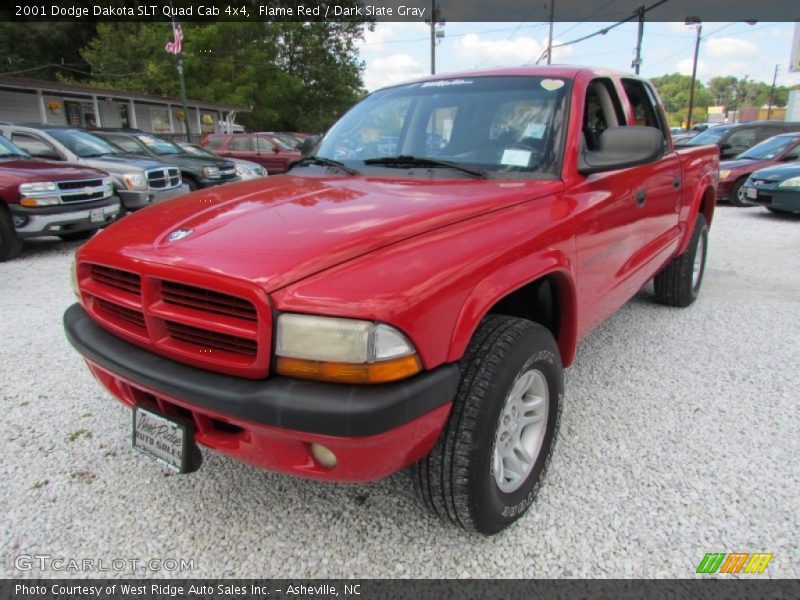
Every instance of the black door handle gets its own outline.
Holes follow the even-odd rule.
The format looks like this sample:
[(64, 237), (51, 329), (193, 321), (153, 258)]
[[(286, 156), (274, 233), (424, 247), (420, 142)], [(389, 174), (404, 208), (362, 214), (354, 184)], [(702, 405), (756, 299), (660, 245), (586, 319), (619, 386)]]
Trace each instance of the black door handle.
[(673, 180), (673, 185), (674, 189), (679, 189), (680, 185), (681, 185), (680, 178), (676, 176), (675, 176)]
[(646, 191), (643, 189), (639, 189), (641, 190), (637, 190), (635, 198), (636, 199), (636, 203), (639, 207), (640, 206), (644, 205), (646, 201)]

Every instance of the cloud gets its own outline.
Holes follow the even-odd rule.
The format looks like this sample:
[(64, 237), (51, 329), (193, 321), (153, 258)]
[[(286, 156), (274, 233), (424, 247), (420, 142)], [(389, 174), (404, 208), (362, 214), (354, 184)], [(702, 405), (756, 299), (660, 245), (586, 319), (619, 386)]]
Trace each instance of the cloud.
[(747, 61), (753, 60), (757, 60), (759, 56), (759, 47), (754, 43), (740, 38), (729, 37), (707, 39), (703, 48), (708, 55), (715, 58), (735, 59), (739, 59)]
[(401, 23), (381, 22), (375, 24), (374, 31), (365, 30), (364, 39), (356, 44), (362, 54), (379, 55), (391, 51), (392, 46), (403, 43), (404, 40), (419, 40), (429, 35), (429, 27), (424, 23), (419, 22)]
[(381, 57), (368, 61), (364, 74), (364, 83), (366, 88), (371, 91), (385, 86), (415, 79), (430, 74), (425, 66), (409, 54), (401, 53), (385, 57)]
[[(757, 44), (740, 38), (729, 37), (713, 38), (706, 40), (700, 49), (700, 58), (697, 67), (698, 80), (705, 81), (717, 76), (734, 76), (741, 77), (746, 74), (752, 77), (761, 78), (761, 66), (767, 63)], [(676, 70), (681, 73), (691, 75), (693, 58), (684, 58), (677, 63)]]
[[(461, 59), (478, 61), (474, 66), (481, 67), (510, 66), (533, 63), (541, 56), (545, 48), (545, 41), (540, 41), (530, 36), (521, 36), (510, 39), (495, 40), (482, 38), (479, 34), (471, 33), (457, 39), (454, 44), (456, 52)], [(554, 62), (565, 59), (572, 54), (572, 47), (554, 48)], [(555, 45), (559, 40), (554, 40)]]

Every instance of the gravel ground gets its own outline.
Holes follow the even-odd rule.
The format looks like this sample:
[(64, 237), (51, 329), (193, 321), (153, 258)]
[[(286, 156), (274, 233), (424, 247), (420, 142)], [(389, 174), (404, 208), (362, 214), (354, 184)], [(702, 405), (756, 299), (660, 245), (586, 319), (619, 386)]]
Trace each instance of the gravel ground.
[[(0, 369), (0, 454), (0, 502), (6, 515), (0, 524), (3, 576), (58, 576), (66, 573), (15, 570), (14, 556), (45, 553), (53, 557), (138, 560), (182, 558), (194, 561), (195, 571), (148, 573), (153, 576), (252, 577), (691, 577), (704, 554), (711, 551), (763, 551), (775, 553), (765, 576), (800, 578), (800, 416), (797, 405), (800, 384), (800, 219), (778, 218), (762, 210), (721, 206), (712, 230), (709, 261), (701, 299), (685, 311), (657, 306), (647, 288), (582, 343), (575, 364), (567, 371), (567, 393), (560, 440), (537, 502), (516, 527), (491, 539), (468, 535), (427, 515), (413, 494), (409, 476), (403, 472), (377, 484), (352, 486), (320, 484), (264, 472), (207, 452), (203, 468), (192, 476), (173, 476), (130, 449), (129, 412), (104, 393), (64, 338), (59, 320), (72, 299), (68, 268), (75, 245), (46, 239), (28, 244), (19, 259), (0, 265)], [(103, 576), (131, 575), (128, 570)]]

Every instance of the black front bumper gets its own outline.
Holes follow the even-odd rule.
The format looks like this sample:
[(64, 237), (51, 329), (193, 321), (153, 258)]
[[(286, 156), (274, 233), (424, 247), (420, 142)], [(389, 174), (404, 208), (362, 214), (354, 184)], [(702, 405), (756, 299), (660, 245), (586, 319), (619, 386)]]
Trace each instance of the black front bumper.
[(452, 400), (455, 396), (460, 374), (456, 364), (448, 364), (400, 382), (368, 386), (312, 382), (277, 376), (261, 380), (249, 380), (208, 371), (173, 361), (133, 345), (112, 335), (92, 321), (80, 305), (75, 304), (64, 313), (64, 324), (68, 340), (86, 359), (131, 382), (208, 410), (253, 422), (302, 432), (347, 437), (359, 437), (379, 434), (401, 426)]

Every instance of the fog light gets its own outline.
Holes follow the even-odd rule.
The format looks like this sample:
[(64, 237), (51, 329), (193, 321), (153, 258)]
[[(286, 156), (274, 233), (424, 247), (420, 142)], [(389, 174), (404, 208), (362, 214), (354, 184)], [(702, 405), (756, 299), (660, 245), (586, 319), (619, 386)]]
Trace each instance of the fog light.
[(322, 466), (328, 469), (333, 469), (337, 464), (337, 459), (334, 453), (326, 447), (320, 444), (312, 443), (311, 446), (311, 453), (315, 460)]

